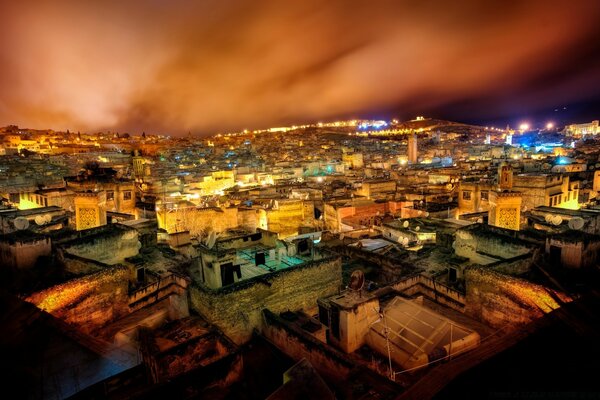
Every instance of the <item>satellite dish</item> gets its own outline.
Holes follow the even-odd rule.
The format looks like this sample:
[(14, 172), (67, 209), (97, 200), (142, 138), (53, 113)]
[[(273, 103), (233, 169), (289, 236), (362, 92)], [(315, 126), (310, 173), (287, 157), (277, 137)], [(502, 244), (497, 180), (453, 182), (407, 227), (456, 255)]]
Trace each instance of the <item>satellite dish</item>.
[(416, 226), (415, 229), (415, 231), (418, 231), (416, 232), (420, 231), (420, 226)]
[(545, 222), (550, 223), (552, 222), (553, 216), (549, 214), (546, 214), (545, 217)]
[(528, 210), (527, 206), (523, 206), (522, 208), (522, 212), (526, 212)]
[(552, 217), (552, 224), (557, 226), (561, 224), (562, 222), (562, 217), (560, 215), (556, 215)]
[(429, 217), (430, 213), (429, 212), (425, 212), (424, 216), (425, 214), (425, 217)]
[(36, 216), (35, 216), (34, 220), (37, 225), (40, 226), (44, 225), (46, 222), (45, 217), (42, 215), (38, 215)]
[(18, 217), (13, 221), (14, 225), (17, 230), (26, 230), (29, 226), (29, 222), (26, 218), (22, 217)]
[(403, 227), (406, 228), (410, 227), (409, 226), (409, 222), (408, 221), (404, 221), (403, 223)]
[(481, 224), (482, 222), (483, 224), (483, 219), (482, 218), (478, 218), (476, 222)]
[(353, 271), (350, 277), (350, 281), (348, 287), (351, 289), (356, 291), (360, 291), (363, 287), (365, 282), (365, 279), (363, 271), (359, 270), (354, 270), (356, 271)]
[(407, 246), (409, 242), (409, 239), (407, 237), (403, 237), (402, 240), (402, 244), (405, 246)]
[(44, 218), (45, 223), (50, 223), (52, 220), (52, 216), (50, 214), (46, 214), (45, 213)]
[(568, 227), (573, 230), (578, 230), (582, 229), (585, 223), (585, 221), (583, 218), (579, 217), (576, 217), (568, 221)]

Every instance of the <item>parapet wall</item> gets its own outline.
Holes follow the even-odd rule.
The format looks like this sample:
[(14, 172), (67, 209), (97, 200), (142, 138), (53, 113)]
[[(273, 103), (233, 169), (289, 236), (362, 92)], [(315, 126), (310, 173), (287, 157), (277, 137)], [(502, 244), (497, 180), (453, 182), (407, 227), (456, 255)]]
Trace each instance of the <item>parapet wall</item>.
[(131, 272), (125, 266), (117, 266), (106, 270), (69, 281), (33, 294), (25, 299), (41, 309), (68, 323), (75, 325), (85, 333), (89, 333), (111, 321), (128, 313), (128, 284)]
[(341, 274), (341, 259), (337, 257), (333, 257), (264, 275), (214, 290), (197, 283), (190, 286), (190, 298), (192, 307), (209, 321), (217, 326), (236, 343), (243, 343), (250, 339), (253, 329), (262, 327), (262, 310), (266, 308), (276, 313), (288, 310), (305, 310), (316, 308), (318, 298), (327, 296), (337, 293), (342, 283)]
[(126, 258), (134, 256), (138, 254), (141, 245), (138, 239), (138, 232), (132, 228), (121, 228), (99, 233), (90, 237), (79, 239), (73, 241), (62, 245), (66, 253), (112, 265), (123, 262)]
[(423, 294), (439, 303), (459, 311), (463, 312), (465, 307), (466, 299), (464, 294), (441, 283), (437, 282), (432, 278), (419, 274), (403, 279), (391, 285), (393, 289), (399, 292), (411, 295)]

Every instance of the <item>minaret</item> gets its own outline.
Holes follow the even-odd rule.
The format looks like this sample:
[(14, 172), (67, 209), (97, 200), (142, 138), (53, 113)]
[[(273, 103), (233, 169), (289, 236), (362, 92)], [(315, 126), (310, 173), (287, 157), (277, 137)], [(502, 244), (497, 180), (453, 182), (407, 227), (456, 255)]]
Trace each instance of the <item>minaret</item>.
[(512, 138), (513, 138), (511, 133), (509, 125), (507, 125), (505, 130), (506, 134), (506, 144), (511, 145), (512, 145)]
[(410, 164), (416, 164), (417, 162), (417, 154), (418, 156), (417, 147), (417, 138), (416, 133), (412, 132), (408, 139), (408, 160)]
[(513, 185), (513, 170), (510, 164), (506, 162), (500, 164), (498, 171), (498, 185), (500, 190), (511, 190)]
[(489, 191), (489, 201), (488, 224), (512, 230), (520, 230), (522, 196), (520, 192), (512, 191), (513, 181), (513, 171), (511, 165), (503, 161), (498, 169), (498, 191)]

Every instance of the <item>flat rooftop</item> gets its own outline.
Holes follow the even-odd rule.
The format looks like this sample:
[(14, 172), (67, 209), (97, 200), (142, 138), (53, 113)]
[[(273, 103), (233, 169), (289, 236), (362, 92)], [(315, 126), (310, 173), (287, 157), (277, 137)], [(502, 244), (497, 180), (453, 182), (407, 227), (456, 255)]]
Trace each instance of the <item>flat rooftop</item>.
[[(242, 274), (241, 280), (248, 279), (257, 276), (290, 268), (301, 265), (309, 261), (321, 259), (322, 257), (320, 253), (316, 251), (314, 253), (314, 258), (310, 256), (293, 255), (289, 255), (284, 247), (268, 247), (258, 244), (245, 248), (236, 250), (236, 265), (240, 265), (241, 274)], [(265, 256), (265, 260), (264, 264), (255, 265), (255, 255), (262, 252)]]

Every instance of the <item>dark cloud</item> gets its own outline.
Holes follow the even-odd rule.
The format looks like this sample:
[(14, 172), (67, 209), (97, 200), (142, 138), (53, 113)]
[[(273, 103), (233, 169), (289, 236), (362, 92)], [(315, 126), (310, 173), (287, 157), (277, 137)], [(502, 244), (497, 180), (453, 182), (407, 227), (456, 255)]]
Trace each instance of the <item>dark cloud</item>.
[(574, 1), (531, 0), (526, 2), (496, 1), (293, 1), (113, 1), (89, 2), (56, 0), (31, 2), (2, 2), (0, 32), (0, 124), (16, 123), (25, 126), (97, 130), (102, 129), (158, 132), (211, 132), (383, 113), (407, 117), (431, 112), (457, 118), (478, 119), (505, 117), (534, 112), (559, 103), (597, 101), (600, 76), (598, 49), (600, 8), (596, 0)]

